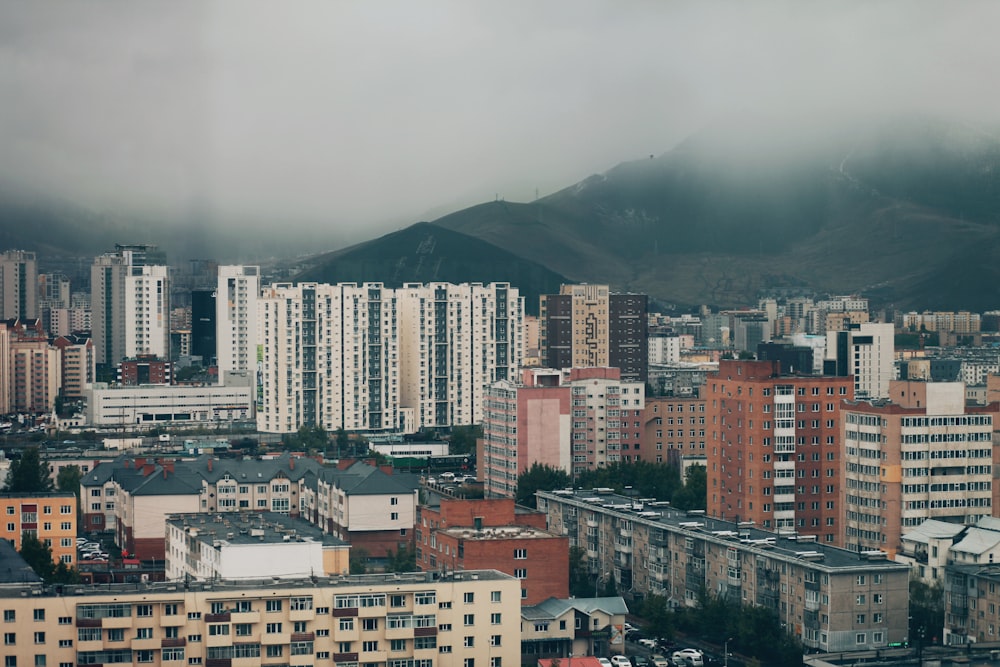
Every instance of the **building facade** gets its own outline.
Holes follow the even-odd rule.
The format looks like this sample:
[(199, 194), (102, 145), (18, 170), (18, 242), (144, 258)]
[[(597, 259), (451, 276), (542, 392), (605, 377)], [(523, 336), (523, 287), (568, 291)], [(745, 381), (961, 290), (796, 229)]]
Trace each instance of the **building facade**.
[(230, 266), (219, 266), (217, 284), (215, 292), (215, 312), (217, 363), (220, 373), (231, 371), (255, 371), (257, 362), (257, 305), (260, 292), (260, 266)]
[(0, 411), (6, 414), (11, 412), (34, 413), (50, 412), (54, 410), (62, 379), (59, 349), (50, 344), (40, 319), (22, 320), (0, 321), (0, 384), (6, 385), (0, 394)]
[(4, 647), (8, 665), (95, 665), (112, 663), (233, 667), (268, 664), (361, 666), (374, 663), (390, 667), (518, 667), (520, 655), (520, 604), (516, 579), (494, 571), (478, 571), (440, 577), (429, 573), (316, 578), (311, 582), (190, 582), (186, 587), (173, 582), (122, 585), (73, 587), (59, 595), (41, 589), (37, 584), (0, 590), (0, 608), (10, 642)]
[(756, 528), (749, 522), (736, 523), (669, 509), (669, 504), (644, 503), (603, 491), (574, 491), (538, 492), (538, 507), (547, 513), (550, 530), (569, 536), (571, 546), (585, 548), (595, 582), (611, 580), (624, 596), (638, 598), (652, 593), (666, 597), (674, 605), (695, 605), (704, 592), (772, 610), (789, 633), (800, 639), (806, 648), (824, 651), (851, 651), (884, 648), (907, 639), (907, 624), (909, 567), (886, 560), (884, 552), (855, 553), (817, 542), (813, 536), (781, 535)]
[(853, 550), (882, 549), (893, 555), (900, 547), (902, 534), (930, 519), (969, 525), (993, 514), (993, 434), (1000, 407), (998, 403), (979, 406), (966, 406), (964, 384), (958, 382), (942, 383), (892, 381), (888, 401), (848, 402), (843, 409), (844, 484), (843, 499), (846, 515), (846, 547)]
[(528, 605), (538, 604), (550, 598), (567, 598), (569, 594), (569, 551), (567, 537), (548, 532), (544, 513), (515, 506), (514, 499), (461, 499), (439, 498), (436, 503), (427, 503), (419, 505), (416, 532), (417, 568), (424, 571), (452, 571), (475, 570), (487, 566), (514, 576), (520, 582), (522, 603)]
[(844, 511), (841, 505), (842, 449), (839, 442), (842, 401), (853, 399), (854, 380), (850, 377), (782, 375), (779, 361), (721, 361), (718, 372), (709, 376), (705, 391), (708, 437), (707, 464), (707, 509), (710, 516), (739, 521), (751, 521), (765, 529), (816, 535), (826, 544), (842, 544)]
[(246, 378), (231, 378), (234, 384), (205, 386), (167, 385), (146, 385), (109, 387), (106, 383), (95, 383), (85, 390), (87, 424), (93, 426), (129, 426), (150, 427), (167, 424), (199, 424), (220, 426), (227, 423), (252, 421), (254, 417), (253, 389)]
[(0, 320), (40, 318), (41, 314), (38, 309), (38, 277), (36, 256), (34, 252), (19, 250), (7, 250), (0, 254)]
[(846, 329), (838, 331), (827, 331), (826, 359), (832, 360), (832, 368), (825, 369), (828, 373), (840, 376), (852, 376), (854, 380), (854, 395), (860, 398), (888, 398), (889, 382), (894, 379), (894, 341), (895, 329), (891, 323), (875, 323), (868, 322), (859, 324), (848, 324)]
[(25, 532), (33, 534), (39, 541), (51, 548), (53, 561), (57, 563), (61, 562), (71, 567), (76, 565), (77, 501), (74, 493), (43, 493), (23, 494), (5, 493), (0, 495), (0, 540), (8, 541), (15, 549), (20, 550), (22, 546), (22, 537)]
[(87, 335), (68, 334), (58, 337), (53, 341), (53, 345), (59, 350), (62, 381), (62, 391), (64, 398), (74, 400), (83, 398), (85, 388), (96, 381), (96, 361), (92, 339)]
[(704, 462), (706, 451), (706, 402), (704, 398), (672, 396), (670, 397), (647, 397), (645, 401), (644, 424), (642, 443), (642, 449), (645, 454), (644, 459), (659, 463), (664, 462), (679, 463), (681, 459), (692, 459)]
[(648, 299), (647, 295), (627, 294), (612, 294), (607, 285), (562, 285), (559, 295), (544, 295), (540, 296), (541, 362), (547, 367), (561, 369), (576, 367), (615, 367), (621, 370), (623, 378), (632, 381), (646, 382), (649, 352), (647, 339)]

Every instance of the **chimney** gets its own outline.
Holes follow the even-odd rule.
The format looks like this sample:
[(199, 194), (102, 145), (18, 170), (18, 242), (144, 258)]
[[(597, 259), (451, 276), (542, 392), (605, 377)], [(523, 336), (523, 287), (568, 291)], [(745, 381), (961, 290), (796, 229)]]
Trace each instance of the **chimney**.
[(142, 466), (142, 474), (144, 477), (148, 476), (155, 471), (155, 464), (149, 463)]
[(388, 475), (393, 475), (394, 470), (392, 465), (379, 465), (378, 468), (384, 473)]
[(172, 461), (165, 461), (164, 466), (165, 470), (169, 471), (169, 473), (173, 474), (175, 470), (174, 465), (174, 461), (170, 460)]
[(146, 460), (145, 457), (139, 457), (135, 458), (135, 465), (137, 469), (141, 468), (146, 464)]
[(213, 468), (213, 459), (214, 458), (210, 457), (207, 460), (207, 468), (208, 472), (212, 472)]
[(289, 461), (289, 468), (290, 470), (294, 470), (295, 466), (295, 458), (290, 456)]
[(165, 481), (168, 477), (168, 469), (165, 467), (162, 468), (163, 476), (163, 477)]
[(344, 458), (346, 459), (340, 459), (337, 464), (337, 468), (340, 470), (345, 470), (355, 463), (355, 459), (350, 459)]
[(125, 459), (124, 463), (124, 467), (128, 470), (131, 466), (131, 460), (129, 459)]

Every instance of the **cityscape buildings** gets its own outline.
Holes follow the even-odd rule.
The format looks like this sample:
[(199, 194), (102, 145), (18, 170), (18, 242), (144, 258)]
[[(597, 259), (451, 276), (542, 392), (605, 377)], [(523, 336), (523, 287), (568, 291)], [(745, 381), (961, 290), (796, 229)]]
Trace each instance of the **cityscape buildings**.
[(36, 253), (22, 250), (6, 250), (0, 254), (0, 320), (39, 318), (41, 314), (38, 309), (38, 275)]

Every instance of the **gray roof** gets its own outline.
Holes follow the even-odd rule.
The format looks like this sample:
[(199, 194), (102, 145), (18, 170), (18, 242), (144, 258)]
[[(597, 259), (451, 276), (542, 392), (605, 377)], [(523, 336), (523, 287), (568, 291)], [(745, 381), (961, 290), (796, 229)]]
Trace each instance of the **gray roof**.
[(345, 469), (325, 468), (319, 475), (319, 479), (340, 489), (347, 495), (409, 495), (419, 487), (419, 476), (404, 473), (396, 474), (388, 474), (379, 468), (360, 461), (357, 461)]
[(233, 544), (271, 544), (289, 541), (308, 541), (320, 543), (325, 546), (345, 546), (349, 544), (331, 535), (324, 534), (320, 528), (302, 519), (278, 513), (245, 511), (245, 512), (177, 514), (168, 517), (166, 523), (182, 529), (189, 526), (197, 531), (193, 538), (210, 544), (217, 540)]
[(992, 517), (983, 517), (977, 522), (976, 527), (989, 530), (1000, 531), (1000, 518)]
[(954, 538), (963, 532), (967, 528), (964, 525), (932, 519), (928, 519), (912, 530), (902, 536), (903, 540), (922, 544), (926, 544), (932, 539), (941, 539)]
[(522, 618), (529, 620), (553, 620), (573, 609), (589, 615), (596, 611), (600, 611), (610, 615), (628, 615), (628, 608), (623, 598), (619, 596), (612, 597), (584, 598), (572, 598), (568, 599), (550, 598), (536, 605), (522, 607)]
[(41, 579), (7, 540), (0, 539), (0, 585), (8, 585), (35, 584), (40, 583)]
[(1000, 532), (973, 527), (968, 529), (963, 538), (952, 546), (952, 550), (972, 554), (981, 554), (996, 548), (1000, 542)]

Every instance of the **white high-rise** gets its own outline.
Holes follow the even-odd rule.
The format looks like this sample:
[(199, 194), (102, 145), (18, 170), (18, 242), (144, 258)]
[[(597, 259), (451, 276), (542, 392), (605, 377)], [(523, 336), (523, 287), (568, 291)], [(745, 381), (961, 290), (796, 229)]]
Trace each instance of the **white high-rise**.
[(846, 331), (827, 331), (826, 355), (828, 360), (834, 360), (836, 364), (836, 375), (841, 376), (853, 375), (855, 384), (855, 397), (859, 399), (888, 398), (889, 384), (894, 378), (894, 325), (890, 323), (865, 322), (858, 324), (850, 324)]
[(394, 432), (403, 429), (403, 417), (411, 414), (413, 427), (462, 425), (480, 422), (485, 387), (494, 381), (513, 377), (523, 355), (523, 301), (509, 284), (408, 284), (399, 289), (387, 289), (380, 283), (330, 285), (305, 283), (297, 285), (276, 284), (262, 290), (258, 314), (263, 350), (263, 367), (258, 429), (268, 432), (293, 432), (303, 425), (319, 424), (328, 430), (340, 429)]
[(227, 265), (218, 267), (216, 294), (216, 353), (220, 380), (224, 377), (226, 372), (235, 371), (243, 372), (255, 369), (257, 356), (257, 312), (260, 289), (260, 270), (258, 266)]
[(417, 426), (425, 427), (461, 425), (481, 423), (485, 388), (498, 380), (515, 379), (524, 355), (523, 323), (524, 306), (518, 290), (507, 283), (471, 284), (431, 283), (427, 284), (409, 283), (399, 290), (400, 334), (400, 405), (415, 410)]
[(147, 253), (149, 246), (126, 246), (118, 245), (115, 252), (96, 257), (91, 269), (92, 334), (94, 342), (97, 364), (116, 364), (122, 360), (140, 355), (154, 355), (166, 359), (169, 354), (169, 306), (170, 300), (168, 266), (147, 264)]
[(259, 324), (263, 354), (258, 429), (267, 432), (293, 432), (303, 425), (319, 425), (330, 431), (343, 427), (347, 430), (395, 431), (398, 420), (398, 342), (396, 332), (396, 296), (394, 290), (384, 289), (380, 283), (331, 285), (311, 283), (290, 284), (276, 283), (264, 289), (259, 300)]

